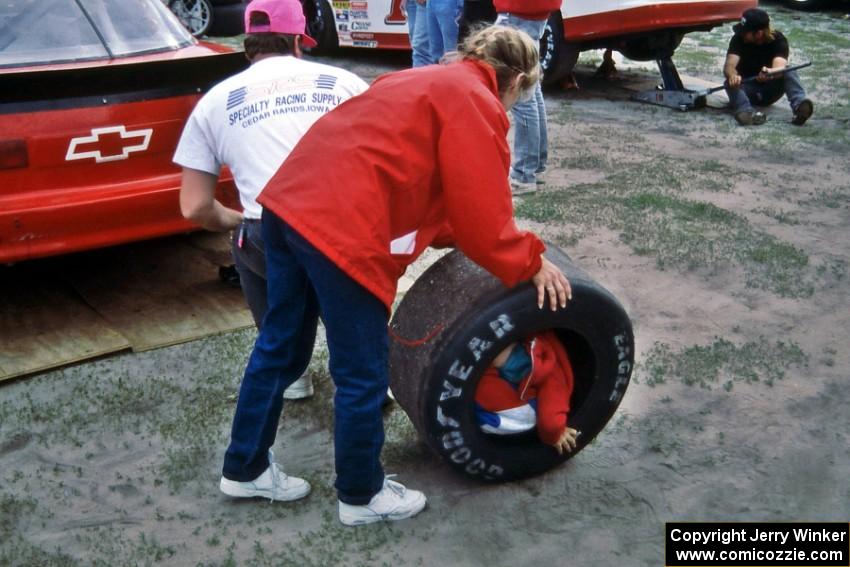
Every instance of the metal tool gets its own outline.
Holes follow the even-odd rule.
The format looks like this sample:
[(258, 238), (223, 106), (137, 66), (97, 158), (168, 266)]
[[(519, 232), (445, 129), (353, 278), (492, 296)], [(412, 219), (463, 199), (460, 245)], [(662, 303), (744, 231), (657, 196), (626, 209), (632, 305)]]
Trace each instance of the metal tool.
[[(639, 92), (631, 97), (635, 100), (668, 107), (684, 111), (704, 107), (706, 103), (706, 96), (726, 88), (726, 84), (704, 89), (695, 90), (685, 88), (670, 57), (657, 61), (662, 77), (663, 84), (657, 88), (653, 90)], [(767, 74), (768, 78), (786, 72), (804, 68), (810, 66), (811, 62), (790, 66)], [(742, 84), (758, 80), (758, 75), (743, 79)]]

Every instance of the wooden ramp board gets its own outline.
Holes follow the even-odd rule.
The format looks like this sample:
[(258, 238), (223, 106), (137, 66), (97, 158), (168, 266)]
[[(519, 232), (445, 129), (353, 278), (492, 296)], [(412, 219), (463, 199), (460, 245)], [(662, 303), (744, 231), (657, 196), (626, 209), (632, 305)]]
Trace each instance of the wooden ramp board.
[(209, 335), (252, 326), (253, 322), (240, 290), (218, 280), (218, 267), (231, 264), (228, 236), (220, 234), (196, 233), (89, 252), (23, 263), (9, 267), (0, 266), (0, 381), (35, 373), (130, 348), (139, 351), (189, 341)]
[(93, 310), (67, 285), (53, 277), (50, 270), (20, 268), (2, 268), (0, 279), (0, 381), (57, 367), (129, 348), (130, 343)]
[(168, 238), (104, 250), (89, 255), (65, 276), (69, 283), (91, 307), (128, 340), (134, 351), (142, 351), (184, 342), (227, 331), (252, 326), (253, 322), (240, 289), (221, 282), (218, 277), (218, 266), (231, 263), (227, 240), (221, 235), (201, 234)]

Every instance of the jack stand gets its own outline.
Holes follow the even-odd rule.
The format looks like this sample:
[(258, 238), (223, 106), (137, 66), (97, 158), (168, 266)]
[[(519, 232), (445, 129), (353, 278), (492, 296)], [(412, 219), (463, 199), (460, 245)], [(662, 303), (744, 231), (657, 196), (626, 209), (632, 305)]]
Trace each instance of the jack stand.
[(658, 60), (657, 62), (662, 78), (663, 84), (652, 90), (644, 91), (632, 95), (633, 100), (664, 106), (684, 111), (704, 107), (706, 103), (705, 93), (684, 88), (682, 81), (670, 56)]

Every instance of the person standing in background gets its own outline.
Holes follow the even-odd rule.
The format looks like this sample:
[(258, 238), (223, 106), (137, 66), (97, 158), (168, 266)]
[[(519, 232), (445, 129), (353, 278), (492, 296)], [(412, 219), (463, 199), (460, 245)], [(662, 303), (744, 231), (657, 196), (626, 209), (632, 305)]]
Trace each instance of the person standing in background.
[(463, 7), (463, 0), (428, 0), (426, 6), (426, 15), (430, 58), (432, 63), (438, 63), (447, 52), (455, 51), (457, 48), (460, 18)]
[(409, 34), (409, 40), (412, 50), (412, 67), (419, 67), (434, 63), (431, 59), (429, 47), (428, 28), (428, 22), (426, 12), (426, 0), (407, 0), (406, 5), (406, 11)]
[[(545, 104), (540, 83), (538, 82), (529, 100), (521, 100), (512, 109), (514, 132), (514, 142), (513, 161), (510, 173), (512, 193), (516, 196), (531, 193), (537, 190), (537, 185), (544, 183), (542, 175), (546, 171), (548, 156), (548, 141)], [(547, 19), (551, 12), (560, 8), (562, 0), (495, 0), (494, 4), (498, 14), (496, 24), (510, 26), (525, 32), (535, 41), (539, 42), (543, 35)]]

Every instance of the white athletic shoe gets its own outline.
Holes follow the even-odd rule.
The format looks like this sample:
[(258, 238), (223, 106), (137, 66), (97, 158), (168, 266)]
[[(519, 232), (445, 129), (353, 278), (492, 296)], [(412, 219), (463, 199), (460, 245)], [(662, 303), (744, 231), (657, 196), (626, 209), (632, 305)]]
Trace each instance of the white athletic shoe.
[(255, 481), (245, 482), (234, 481), (222, 477), (220, 483), (220, 489), (224, 494), (234, 497), (256, 497), (267, 498), (273, 501), (290, 501), (302, 498), (309, 494), (311, 487), (306, 480), (296, 477), (286, 475), (274, 460), (273, 452), (269, 450), (269, 459), (270, 465)]
[(342, 523), (349, 526), (368, 524), (383, 521), (395, 521), (409, 518), (414, 516), (424, 509), (426, 505), (426, 497), (422, 492), (410, 489), (395, 481), (385, 478), (382, 490), (372, 498), (368, 505), (350, 505), (339, 501), (339, 518)]
[(520, 196), (535, 193), (538, 189), (536, 182), (532, 182), (526, 183), (511, 179), (510, 182), (511, 189), (511, 193), (513, 197)]
[(314, 389), (311, 375), (305, 374), (289, 386), (284, 392), (283, 397), (284, 399), (293, 400), (302, 399), (310, 397), (314, 394)]

